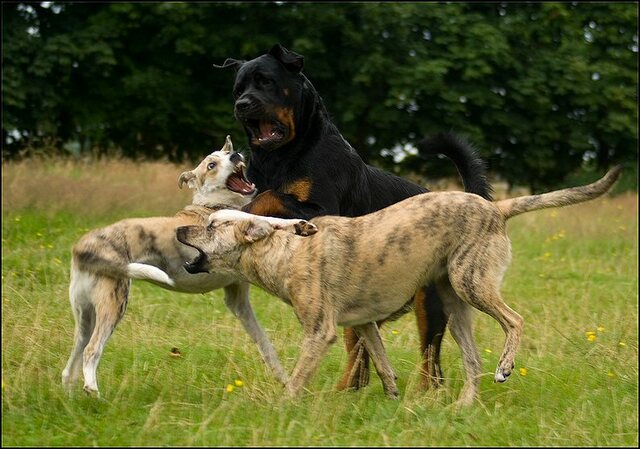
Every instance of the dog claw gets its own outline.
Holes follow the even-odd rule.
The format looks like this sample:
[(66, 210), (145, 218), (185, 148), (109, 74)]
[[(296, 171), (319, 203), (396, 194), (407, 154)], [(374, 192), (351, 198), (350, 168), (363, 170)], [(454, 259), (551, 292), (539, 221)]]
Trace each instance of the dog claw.
[(496, 370), (495, 377), (495, 382), (497, 382), (501, 383), (505, 382), (510, 375), (512, 371), (499, 368)]
[(314, 224), (309, 222), (305, 220), (302, 220), (294, 225), (296, 234), (302, 236), (309, 236), (314, 234), (317, 232), (317, 228)]

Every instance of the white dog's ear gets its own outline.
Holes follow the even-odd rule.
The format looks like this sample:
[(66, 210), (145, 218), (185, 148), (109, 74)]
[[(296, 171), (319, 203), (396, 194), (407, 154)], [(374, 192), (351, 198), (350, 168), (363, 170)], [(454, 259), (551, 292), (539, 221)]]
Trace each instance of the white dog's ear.
[(178, 184), (180, 189), (182, 189), (183, 185), (186, 183), (189, 189), (196, 189), (197, 187), (196, 174), (191, 171), (184, 171), (180, 176), (178, 180)]
[(253, 243), (266, 237), (275, 231), (274, 227), (266, 220), (254, 219), (256, 220), (243, 220), (239, 222), (236, 227), (237, 237), (240, 241), (247, 243)]
[(233, 146), (230, 135), (227, 135), (225, 141), (225, 143), (221, 150), (221, 151), (225, 151), (229, 153), (232, 153), (233, 151)]

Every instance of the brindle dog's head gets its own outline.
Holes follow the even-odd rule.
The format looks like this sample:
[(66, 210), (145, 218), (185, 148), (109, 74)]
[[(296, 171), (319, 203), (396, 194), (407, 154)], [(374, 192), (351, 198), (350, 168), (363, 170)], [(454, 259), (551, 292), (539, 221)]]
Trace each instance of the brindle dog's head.
[(195, 259), (184, 264), (185, 270), (192, 274), (204, 272), (209, 272), (213, 270), (218, 273), (225, 272), (234, 272), (239, 260), (241, 252), (248, 245), (265, 238), (276, 230), (267, 220), (256, 218), (244, 220), (226, 220), (220, 221), (210, 220), (207, 226), (184, 226), (177, 228), (176, 233), (177, 240), (198, 250), (198, 255)]
[(312, 86), (301, 72), (303, 67), (303, 56), (276, 44), (268, 53), (248, 61), (228, 58), (222, 66), (214, 66), (220, 68), (233, 67), (237, 69), (233, 90), (235, 118), (242, 123), (248, 136), (251, 147), (271, 151), (282, 147), (295, 139), (303, 112), (304, 100), (305, 95), (316, 95)]

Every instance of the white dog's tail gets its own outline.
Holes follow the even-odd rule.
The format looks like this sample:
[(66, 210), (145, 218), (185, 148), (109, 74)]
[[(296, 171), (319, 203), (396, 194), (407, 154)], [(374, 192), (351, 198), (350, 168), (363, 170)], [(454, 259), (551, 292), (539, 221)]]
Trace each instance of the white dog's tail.
[(154, 266), (140, 263), (129, 263), (127, 266), (126, 273), (129, 278), (134, 279), (147, 280), (156, 282), (173, 287), (175, 284), (174, 280), (170, 278), (168, 274), (162, 270)]
[(539, 209), (565, 206), (593, 199), (607, 192), (613, 185), (620, 175), (622, 168), (621, 166), (615, 166), (601, 179), (591, 184), (583, 186), (569, 188), (538, 195), (526, 196), (499, 201), (495, 203), (507, 219), (522, 213)]

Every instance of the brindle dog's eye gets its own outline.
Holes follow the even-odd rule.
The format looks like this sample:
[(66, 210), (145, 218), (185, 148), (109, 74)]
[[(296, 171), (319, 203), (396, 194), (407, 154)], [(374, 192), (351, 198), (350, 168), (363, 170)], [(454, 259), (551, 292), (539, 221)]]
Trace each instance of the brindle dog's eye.
[(211, 170), (215, 168), (217, 164), (216, 162), (210, 162), (207, 167), (209, 171), (210, 170)]

